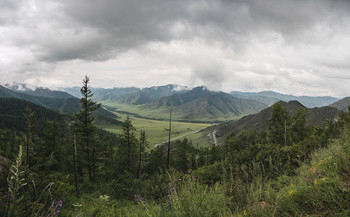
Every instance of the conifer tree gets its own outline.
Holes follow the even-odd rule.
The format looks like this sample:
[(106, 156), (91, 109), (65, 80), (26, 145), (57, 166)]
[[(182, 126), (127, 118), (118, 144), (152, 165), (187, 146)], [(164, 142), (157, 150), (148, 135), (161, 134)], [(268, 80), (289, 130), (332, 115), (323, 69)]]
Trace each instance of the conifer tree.
[(33, 148), (35, 147), (33, 147), (35, 136), (35, 132), (37, 124), (36, 122), (35, 113), (31, 108), (27, 107), (25, 109), (24, 117), (25, 116), (27, 124), (26, 131), (25, 139), (26, 143), (26, 163), (28, 167), (31, 167), (31, 163)]
[(290, 135), (291, 133), (291, 142), (296, 143), (303, 141), (306, 138), (308, 130), (306, 126), (306, 116), (307, 110), (304, 108), (302, 108), (297, 111), (291, 119), (292, 123), (291, 124), (290, 131), (291, 129)]
[(288, 113), (284, 107), (283, 108), (279, 101), (273, 105), (272, 109), (272, 113), (270, 118), (268, 122), (268, 136), (270, 141), (275, 144), (283, 145), (287, 145), (287, 128), (289, 124), (290, 118)]
[(130, 172), (134, 174), (136, 174), (132, 172), (134, 171), (137, 160), (135, 159), (136, 147), (136, 139), (134, 133), (135, 129), (132, 124), (128, 116), (127, 118), (124, 122), (122, 132), (122, 153), (120, 154), (126, 154), (126, 165), (125, 169)]
[(56, 150), (58, 147), (59, 139), (60, 125), (56, 120), (54, 121), (47, 121), (46, 127), (44, 130), (45, 148), (44, 153), (44, 157), (48, 157), (51, 154), (56, 152)]
[(185, 139), (179, 140), (175, 143), (177, 151), (176, 164), (176, 168), (184, 172), (188, 169), (189, 169), (190, 162), (189, 161), (189, 156), (190, 142), (187, 138), (183, 138)]
[(76, 125), (76, 129), (79, 136), (82, 144), (86, 153), (86, 159), (88, 171), (89, 179), (90, 183), (92, 180), (92, 162), (94, 161), (91, 157), (91, 155), (93, 144), (91, 144), (93, 140), (96, 128), (92, 123), (94, 119), (92, 112), (99, 108), (101, 104), (98, 104), (91, 99), (93, 95), (89, 86), (89, 77), (85, 76), (83, 80), (83, 85), (80, 91), (82, 95), (81, 102), (81, 107), (80, 112), (75, 115), (77, 120)]
[(140, 178), (142, 170), (142, 166), (144, 162), (145, 154), (145, 150), (148, 145), (145, 132), (141, 130), (140, 136), (139, 147), (139, 158), (138, 165), (137, 178)]

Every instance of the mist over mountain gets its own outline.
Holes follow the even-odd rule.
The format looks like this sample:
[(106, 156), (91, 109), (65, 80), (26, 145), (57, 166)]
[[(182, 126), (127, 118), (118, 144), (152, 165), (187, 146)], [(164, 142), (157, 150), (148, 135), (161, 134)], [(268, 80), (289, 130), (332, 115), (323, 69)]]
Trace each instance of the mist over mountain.
[(11, 83), (13, 84), (5, 84), (5, 87), (11, 90), (16, 92), (23, 93), (34, 96), (42, 97), (55, 98), (74, 98), (74, 96), (66, 92), (61, 91), (51, 90), (47, 88), (43, 87), (35, 87), (27, 84), (23, 84), (15, 82)]

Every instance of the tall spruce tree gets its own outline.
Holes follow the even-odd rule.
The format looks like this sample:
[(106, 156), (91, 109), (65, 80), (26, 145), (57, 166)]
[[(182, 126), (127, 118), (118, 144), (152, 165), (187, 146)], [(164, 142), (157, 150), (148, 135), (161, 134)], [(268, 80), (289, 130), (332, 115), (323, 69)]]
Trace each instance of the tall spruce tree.
[(273, 105), (272, 109), (272, 113), (270, 118), (268, 122), (268, 136), (270, 141), (275, 144), (283, 145), (287, 145), (287, 128), (289, 124), (290, 120), (290, 117), (288, 113), (284, 107), (279, 103), (281, 102), (278, 102)]
[(56, 152), (56, 150), (58, 147), (60, 132), (60, 123), (55, 120), (53, 121), (47, 121), (46, 126), (46, 127), (44, 130), (44, 137), (45, 145), (42, 155), (43, 153), (43, 157), (47, 157)]
[(31, 167), (31, 161), (33, 153), (35, 138), (35, 133), (37, 125), (36, 119), (35, 116), (35, 112), (29, 107), (27, 107), (26, 106), (24, 115), (27, 123), (25, 139), (26, 143), (26, 163), (28, 167)]
[(128, 116), (127, 118), (124, 122), (122, 132), (122, 141), (121, 154), (124, 154), (126, 158), (126, 164), (124, 168), (125, 169), (131, 173), (135, 175), (136, 173), (134, 172), (135, 170), (137, 159), (137, 154), (136, 156), (137, 150), (137, 143), (136, 138), (134, 133), (135, 129), (132, 124)]
[(142, 172), (142, 168), (144, 163), (145, 155), (145, 150), (148, 146), (148, 144), (145, 132), (141, 130), (140, 136), (139, 147), (139, 157), (137, 173), (137, 178), (140, 178)]
[(94, 139), (94, 135), (96, 128), (92, 123), (94, 119), (92, 112), (99, 108), (101, 105), (95, 102), (91, 99), (93, 95), (89, 86), (89, 77), (85, 76), (83, 80), (83, 85), (80, 91), (82, 95), (81, 100), (80, 98), (81, 104), (81, 108), (79, 113), (75, 114), (77, 120), (76, 125), (76, 129), (80, 139), (80, 143), (84, 146), (84, 148), (86, 155), (86, 160), (89, 178), (90, 183), (93, 179), (92, 168), (92, 163), (94, 160), (91, 156), (93, 146), (92, 142)]

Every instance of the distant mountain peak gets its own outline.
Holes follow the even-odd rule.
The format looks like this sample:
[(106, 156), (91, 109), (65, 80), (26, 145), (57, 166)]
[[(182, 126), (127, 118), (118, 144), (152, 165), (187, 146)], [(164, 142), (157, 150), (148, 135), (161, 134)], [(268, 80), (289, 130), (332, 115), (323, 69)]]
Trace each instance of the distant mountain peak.
[(205, 86), (198, 86), (196, 87), (195, 87), (191, 90), (194, 91), (209, 91), (207, 87)]
[(154, 90), (158, 90), (164, 88), (169, 89), (173, 92), (179, 92), (191, 90), (186, 86), (184, 86), (176, 84), (166, 84), (168, 85), (156, 86), (148, 87), (141, 89), (143, 90), (147, 90), (151, 89)]
[(174, 84), (173, 86), (173, 90), (174, 92), (187, 91), (191, 89), (189, 88), (186, 86), (185, 86)]
[(43, 87), (37, 87), (27, 84), (20, 83), (16, 82), (11, 83), (13, 84), (5, 84), (5, 87), (15, 92), (24, 93), (32, 96), (36, 96), (54, 98), (73, 98), (73, 96), (65, 92), (60, 91), (50, 90), (49, 88)]
[(6, 83), (5, 86), (7, 88), (14, 91), (21, 92), (30, 91), (34, 91), (38, 88), (32, 85), (26, 84), (25, 84), (17, 82), (12, 82), (12, 84)]

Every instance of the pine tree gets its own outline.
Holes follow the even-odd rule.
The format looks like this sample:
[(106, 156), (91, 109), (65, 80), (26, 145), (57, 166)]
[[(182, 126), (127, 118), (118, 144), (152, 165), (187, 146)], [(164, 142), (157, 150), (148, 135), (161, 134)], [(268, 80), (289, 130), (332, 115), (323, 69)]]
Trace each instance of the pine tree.
[(83, 85), (80, 91), (82, 95), (81, 102), (81, 108), (79, 113), (75, 114), (77, 120), (76, 125), (76, 129), (82, 144), (86, 153), (86, 159), (88, 171), (89, 179), (90, 183), (92, 180), (92, 163), (95, 159), (92, 159), (91, 155), (93, 144), (91, 144), (93, 140), (96, 128), (92, 123), (94, 119), (92, 112), (99, 108), (101, 104), (98, 104), (91, 99), (93, 95), (90, 89), (89, 84), (89, 77), (85, 75), (85, 79), (83, 81)]

